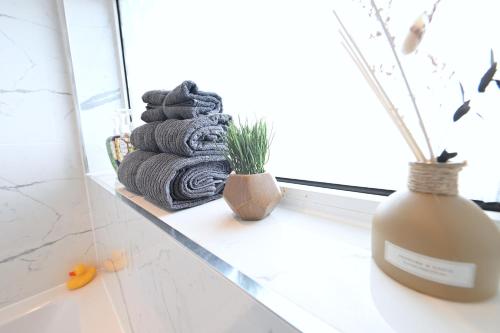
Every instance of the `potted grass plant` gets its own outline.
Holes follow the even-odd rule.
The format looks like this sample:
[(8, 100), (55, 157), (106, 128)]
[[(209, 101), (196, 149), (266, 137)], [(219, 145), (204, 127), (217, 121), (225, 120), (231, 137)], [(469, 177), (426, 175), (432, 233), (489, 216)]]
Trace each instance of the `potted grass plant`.
[(269, 156), (271, 140), (271, 133), (267, 124), (263, 119), (251, 124), (247, 121), (243, 122), (239, 121), (237, 126), (233, 121), (229, 126), (226, 139), (227, 145), (227, 151), (226, 156), (234, 172), (228, 177), (223, 194), (223, 197), (234, 213), (244, 220), (260, 220), (269, 215), (279, 202), (282, 195), (279, 187), (275, 179), (270, 173), (266, 172), (264, 167), (268, 160)]

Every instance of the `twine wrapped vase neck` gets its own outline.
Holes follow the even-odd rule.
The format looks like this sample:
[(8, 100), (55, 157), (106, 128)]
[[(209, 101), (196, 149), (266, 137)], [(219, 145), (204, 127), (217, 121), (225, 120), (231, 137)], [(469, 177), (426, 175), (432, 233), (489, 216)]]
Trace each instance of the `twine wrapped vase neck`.
[(408, 189), (415, 192), (436, 194), (441, 195), (458, 195), (458, 173), (466, 164), (465, 162), (457, 163), (432, 163), (410, 162), (409, 164), (410, 168), (408, 180)]

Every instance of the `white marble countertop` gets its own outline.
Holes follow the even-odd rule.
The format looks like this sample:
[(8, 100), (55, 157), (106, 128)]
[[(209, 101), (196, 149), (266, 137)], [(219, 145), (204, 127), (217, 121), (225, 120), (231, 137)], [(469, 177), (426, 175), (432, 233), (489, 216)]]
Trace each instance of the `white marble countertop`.
[(261, 285), (284, 297), (337, 330), (343, 332), (499, 332), (500, 322), (500, 295), (481, 303), (454, 303), (427, 296), (402, 286), (381, 272), (372, 261), (370, 251), (370, 228), (358, 223), (349, 223), (331, 216), (316, 216), (310, 212), (304, 213), (282, 203), (270, 216), (259, 222), (238, 221), (222, 199), (198, 207), (178, 212), (166, 212), (119, 186), (116, 191), (240, 271)]

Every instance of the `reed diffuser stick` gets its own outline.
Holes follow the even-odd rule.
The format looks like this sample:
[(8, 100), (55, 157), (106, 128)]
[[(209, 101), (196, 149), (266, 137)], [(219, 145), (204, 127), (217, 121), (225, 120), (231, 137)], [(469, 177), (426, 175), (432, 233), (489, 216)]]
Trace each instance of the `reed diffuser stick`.
[(344, 43), (340, 43), (345, 49), (364, 77), (366, 81), (379, 100), (383, 107), (387, 110), (390, 117), (397, 127), (418, 161), (422, 162), (425, 161), (425, 157), (411, 135), (405, 124), (399, 116), (390, 101), (386, 100), (383, 94), (377, 86), (373, 79), (370, 76), (366, 68), (364, 68), (359, 59), (357, 59), (355, 54)]
[(388, 30), (380, 14), (380, 10), (376, 5), (374, 0), (371, 0), (371, 5), (380, 24), (391, 49), (399, 69), (403, 78), (403, 80), (407, 89), (418, 119), (420, 127), (423, 133), (431, 158), (431, 162), (436, 160), (435, 158), (430, 140), (428, 135), (420, 112), (414, 95), (401, 63), (394, 46), (392, 39)]
[(333, 11), (343, 31), (339, 31), (339, 32), (344, 41), (343, 46), (364, 77), (367, 82), (397, 127), (418, 161), (422, 162), (426, 160), (421, 150), (397, 110), (373, 72), (370, 68), (368, 63), (360, 50), (346, 28), (336, 11)]

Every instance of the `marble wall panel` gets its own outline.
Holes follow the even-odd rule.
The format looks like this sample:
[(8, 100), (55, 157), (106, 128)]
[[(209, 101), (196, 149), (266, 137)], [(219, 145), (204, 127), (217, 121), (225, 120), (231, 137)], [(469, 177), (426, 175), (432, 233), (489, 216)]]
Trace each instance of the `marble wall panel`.
[(78, 261), (94, 261), (93, 240), (84, 180), (78, 130), (58, 13), (56, 0), (0, 1), (0, 5), (0, 122), (0, 307), (14, 302), (64, 282), (68, 270)]

